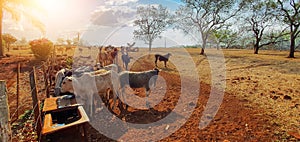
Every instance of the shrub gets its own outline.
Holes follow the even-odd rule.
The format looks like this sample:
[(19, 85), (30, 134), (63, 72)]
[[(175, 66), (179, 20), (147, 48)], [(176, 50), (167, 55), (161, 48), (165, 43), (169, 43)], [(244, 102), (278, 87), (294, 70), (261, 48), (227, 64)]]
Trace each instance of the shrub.
[(47, 60), (50, 54), (53, 44), (51, 41), (45, 38), (41, 38), (43, 39), (38, 39), (30, 41), (29, 44), (32, 51), (35, 57), (40, 60)]
[(67, 68), (72, 68), (73, 62), (73, 58), (69, 57), (66, 59)]

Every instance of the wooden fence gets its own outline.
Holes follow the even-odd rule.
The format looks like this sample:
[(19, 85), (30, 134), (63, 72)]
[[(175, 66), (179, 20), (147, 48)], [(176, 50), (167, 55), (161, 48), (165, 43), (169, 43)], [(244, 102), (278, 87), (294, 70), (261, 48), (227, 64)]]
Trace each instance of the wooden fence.
[[(55, 71), (53, 66), (55, 65), (56, 61), (55, 56), (49, 60), (36, 67), (34, 67), (29, 73), (25, 71), (22, 74), (22, 67), (20, 63), (17, 63), (17, 68), (15, 72), (16, 74), (16, 83), (9, 83), (13, 85), (6, 86), (6, 81), (0, 81), (0, 115), (1, 113), (0, 122), (0, 142), (15, 141), (15, 140), (22, 141), (27, 141), (25, 136), (18, 136), (24, 134), (28, 129), (32, 129), (37, 135), (39, 139), (42, 126), (42, 117), (40, 107), (41, 100), (37, 99), (40, 98), (50, 97), (51, 89), (51, 78)], [(18, 123), (20, 121), (19, 117), (25, 115), (24, 110), (29, 110), (27, 109), (32, 109), (24, 121), (33, 120), (32, 125), (29, 126), (25, 125), (24, 126), (18, 125), (18, 127), (24, 127), (22, 128), (17, 128), (17, 130), (13, 127), (14, 123)], [(14, 105), (10, 106), (8, 102), (8, 99), (15, 101)], [(28, 108), (29, 104), (31, 103), (32, 108)], [(10, 108), (13, 110), (10, 113)], [(13, 84), (17, 84), (14, 87)], [(28, 76), (25, 75), (28, 74)]]

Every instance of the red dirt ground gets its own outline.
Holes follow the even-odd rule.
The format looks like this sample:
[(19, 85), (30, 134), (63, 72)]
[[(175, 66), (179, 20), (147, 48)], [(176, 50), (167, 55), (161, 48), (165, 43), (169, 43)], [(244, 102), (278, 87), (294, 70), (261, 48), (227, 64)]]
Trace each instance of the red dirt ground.
[[(159, 141), (223, 141), (227, 140), (232, 141), (273, 141), (279, 138), (273, 135), (273, 128), (266, 123), (268, 123), (268, 119), (260, 115), (262, 110), (257, 109), (254, 107), (245, 107), (244, 105), (248, 100), (241, 100), (233, 95), (226, 93), (221, 106), (213, 120), (207, 127), (201, 130), (199, 128), (199, 124), (201, 116), (209, 96), (211, 90), (210, 86), (202, 82), (200, 83), (200, 92), (198, 102), (197, 104), (190, 104), (191, 106), (196, 105), (196, 107), (192, 114), (186, 123), (174, 133)], [(148, 110), (138, 110), (130, 107), (128, 111), (124, 111), (119, 115), (117, 117), (128, 122), (142, 124), (155, 122), (165, 117), (173, 110), (176, 105), (181, 87), (180, 78), (178, 75), (168, 73), (166, 70), (159, 73), (167, 81), (167, 91), (162, 102), (161, 102), (152, 109)], [(92, 125), (88, 125), (87, 134), (88, 132), (88, 141), (115, 141), (103, 135), (94, 128), (94, 126), (109, 128), (114, 124), (124, 129), (121, 130), (113, 130), (110, 132), (119, 137), (118, 141), (143, 141), (147, 138), (163, 135), (164, 132), (157, 133), (154, 128), (152, 135), (147, 135), (140, 132), (138, 133), (127, 130), (126, 126), (117, 123), (114, 118), (108, 118), (98, 113), (93, 117)], [(68, 135), (68, 133), (75, 133), (79, 130), (74, 129), (73, 131), (66, 132), (50, 136), (51, 141), (72, 141), (76, 140), (80, 141), (80, 139), (74, 139), (74, 135)], [(152, 69), (153, 67), (147, 67), (147, 61), (139, 62), (141, 64), (130, 68), (135, 71)], [(188, 79), (183, 83), (187, 83), (191, 84), (189, 89), (194, 89), (194, 87)], [(142, 90), (136, 90), (139, 92), (138, 96), (145, 96)], [(170, 127), (176, 127), (172, 124), (168, 124)], [(183, 106), (188, 110), (190, 106)], [(101, 122), (107, 120), (112, 123)], [(165, 127), (167, 124), (161, 124)], [(161, 84), (157, 84), (158, 87)]]
[[(192, 106), (196, 105), (196, 107), (192, 114), (186, 123), (174, 133), (160, 141), (223, 141), (227, 140), (232, 141), (274, 141), (280, 139), (273, 132), (274, 128), (267, 123), (269, 119), (264, 116), (260, 115), (262, 111), (253, 106), (249, 106), (245, 107), (245, 105), (248, 101), (244, 99), (240, 99), (231, 94), (226, 93), (220, 108), (213, 120), (207, 127), (201, 130), (199, 128), (200, 119), (211, 90), (210, 86), (202, 82), (200, 83), (200, 92), (198, 102), (197, 104), (189, 104)], [(163, 101), (161, 102), (152, 109), (148, 110), (135, 110), (131, 108), (127, 111), (122, 112), (118, 117), (132, 123), (151, 123), (165, 117), (176, 105), (178, 99), (181, 86), (180, 83), (180, 77), (177, 75), (168, 73), (166, 70), (159, 73), (167, 81), (167, 91)], [(21, 72), (30, 71), (31, 67), (38, 64), (29, 57), (24, 57), (17, 59), (13, 57), (0, 59), (0, 65), (2, 68), (0, 72), (0, 79), (7, 81), (7, 86), (10, 88), (15, 81), (16, 63), (19, 62), (23, 62), (23, 67), (25, 69)], [(53, 135), (50, 136), (51, 141), (80, 141), (74, 134), (78, 129), (72, 129), (72, 130)], [(88, 141), (115, 141), (105, 136), (100, 133), (89, 124), (87, 131)], [(139, 141), (141, 141), (148, 136), (138, 138), (136, 137), (144, 134), (115, 130), (115, 133), (119, 135), (119, 140), (130, 141), (134, 138)], [(93, 122), (93, 126), (97, 125), (98, 121), (102, 121), (103, 116), (96, 114)], [(145, 70), (152, 69), (152, 67), (145, 68), (145, 66), (138, 67), (134, 66), (132, 70)], [(115, 119), (111, 119), (112, 124), (108, 124), (102, 127), (109, 127), (114, 123)], [(12, 97), (8, 99), (10, 103), (16, 97)], [(161, 134), (154, 132), (156, 137), (163, 134)], [(140, 93), (140, 97), (146, 94)], [(190, 83), (188, 79), (185, 83)], [(14, 108), (9, 111), (13, 112)], [(9, 105), (13, 106), (16, 104), (11, 104)]]

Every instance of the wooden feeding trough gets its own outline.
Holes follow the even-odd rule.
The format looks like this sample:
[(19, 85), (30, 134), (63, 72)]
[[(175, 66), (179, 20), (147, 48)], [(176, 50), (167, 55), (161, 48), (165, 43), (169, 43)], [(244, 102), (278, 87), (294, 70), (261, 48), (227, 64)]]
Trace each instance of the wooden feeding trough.
[(75, 99), (62, 99), (62, 97), (52, 97), (54, 98), (49, 98), (45, 99), (44, 103), (43, 112), (45, 115), (42, 130), (42, 135), (46, 136), (46, 135), (50, 134), (73, 127), (78, 128), (82, 128), (84, 137), (86, 137), (85, 124), (89, 123), (89, 119), (86, 113), (81, 105), (77, 104)]

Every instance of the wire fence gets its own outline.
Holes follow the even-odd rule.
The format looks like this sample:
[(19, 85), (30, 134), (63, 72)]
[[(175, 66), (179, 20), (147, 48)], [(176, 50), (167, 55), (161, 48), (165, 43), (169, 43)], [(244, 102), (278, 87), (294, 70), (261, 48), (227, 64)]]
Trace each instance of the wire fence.
[[(11, 125), (10, 141), (39, 141), (39, 138), (41, 138), (41, 130), (37, 127), (42, 127), (40, 122), (36, 120), (42, 120), (43, 116), (42, 112), (42, 107), (38, 107), (43, 105), (43, 100), (48, 97), (53, 93), (54, 77), (57, 71), (55, 67), (59, 64), (59, 62), (54, 55), (47, 60), (47, 61), (36, 63), (33, 65), (29, 63), (19, 62), (15, 63), (18, 68), (8, 73), (14, 75), (12, 76), (16, 78), (12, 78), (6, 81), (10, 83), (6, 87), (6, 93), (9, 101), (7, 107), (9, 110), (8, 118)], [(33, 89), (31, 85), (32, 81), (30, 78), (31, 74), (34, 74), (35, 78), (35, 83)], [(34, 102), (33, 95), (36, 90), (37, 103)], [(39, 110), (38, 111), (38, 115), (35, 114), (35, 109)], [(2, 139), (0, 136), (0, 142)]]

